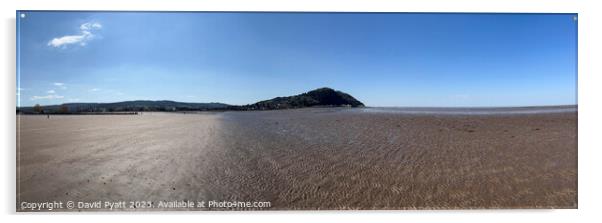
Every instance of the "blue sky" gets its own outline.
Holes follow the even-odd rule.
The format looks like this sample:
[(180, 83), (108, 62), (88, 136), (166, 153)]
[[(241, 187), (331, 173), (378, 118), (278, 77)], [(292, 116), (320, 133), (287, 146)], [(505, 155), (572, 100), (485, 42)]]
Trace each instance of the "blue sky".
[(17, 100), (21, 106), (57, 104), (72, 102), (112, 102), (130, 100), (171, 100), (187, 102), (221, 102), (231, 104), (247, 104), (279, 96), (293, 95), (321, 87), (329, 87), (349, 93), (368, 106), (515, 106), (576, 104), (577, 23), (575, 14), (464, 14), (344, 13), (186, 13), (80, 12), (36, 12), (22, 11), (17, 13), (18, 57)]

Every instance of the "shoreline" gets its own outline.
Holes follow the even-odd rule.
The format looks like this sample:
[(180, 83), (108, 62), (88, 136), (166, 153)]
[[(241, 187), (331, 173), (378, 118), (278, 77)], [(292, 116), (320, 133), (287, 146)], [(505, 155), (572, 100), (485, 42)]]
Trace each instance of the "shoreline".
[(93, 112), (71, 113), (49, 113), (45, 114), (31, 113), (17, 113), (17, 115), (62, 115), (142, 115), (146, 113), (186, 114), (224, 113), (233, 112), (260, 112), (297, 111), (313, 111), (317, 110), (330, 111), (342, 111), (362, 113), (372, 113), (376, 114), (381, 113), (396, 114), (419, 115), (451, 115), (458, 116), (465, 115), (469, 116), (482, 115), (528, 115), (562, 113), (578, 113), (578, 105), (560, 105), (558, 106), (535, 106), (513, 107), (318, 107), (320, 106), (301, 108), (280, 109), (258, 110), (210, 110), (188, 111), (143, 111), (121, 112)]
[(364, 112), (383, 113), (416, 114), (435, 115), (509, 115), (532, 114), (564, 113), (574, 113), (578, 112), (578, 107), (576, 106), (543, 106), (521, 107), (372, 107), (360, 108)]

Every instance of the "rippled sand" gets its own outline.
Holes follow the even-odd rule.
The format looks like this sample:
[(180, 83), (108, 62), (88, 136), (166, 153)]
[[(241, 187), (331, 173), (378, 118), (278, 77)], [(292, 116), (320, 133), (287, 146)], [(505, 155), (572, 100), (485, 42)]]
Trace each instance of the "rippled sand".
[(48, 119), (44, 116), (18, 116), (18, 174), (17, 211), (22, 201), (93, 201), (97, 200), (152, 201), (188, 200), (271, 201), (271, 210), (310, 209), (440, 209), (479, 208), (577, 208), (577, 112), (501, 115), (453, 115), (409, 114), (359, 111), (355, 109), (337, 109), (321, 108), (272, 111), (182, 114), (150, 113), (134, 116), (55, 116)]

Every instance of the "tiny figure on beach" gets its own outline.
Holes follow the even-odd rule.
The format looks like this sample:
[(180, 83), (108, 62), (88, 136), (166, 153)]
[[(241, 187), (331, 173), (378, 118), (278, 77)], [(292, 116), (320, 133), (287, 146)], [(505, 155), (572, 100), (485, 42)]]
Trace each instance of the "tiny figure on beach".
[(47, 114), (47, 119), (49, 119), (49, 114)]

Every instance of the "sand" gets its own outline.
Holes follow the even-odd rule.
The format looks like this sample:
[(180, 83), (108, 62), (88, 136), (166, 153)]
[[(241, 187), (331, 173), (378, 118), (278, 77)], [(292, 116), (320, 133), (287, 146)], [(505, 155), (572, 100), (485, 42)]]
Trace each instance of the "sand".
[[(152, 201), (153, 208), (116, 208), (120, 210), (230, 210), (405, 209), (525, 208), (577, 208), (577, 112), (499, 115), (448, 115), (365, 112), (355, 109), (317, 108), (273, 111), (198, 113), (194, 114), (146, 113), (131, 116), (77, 115), (53, 116), (18, 115), (17, 120), (17, 211), (31, 211), (20, 207), (24, 202), (81, 201)], [(270, 208), (156, 208), (161, 201), (269, 201)], [(94, 211), (108, 208), (82, 209), (58, 209), (58, 211)]]

